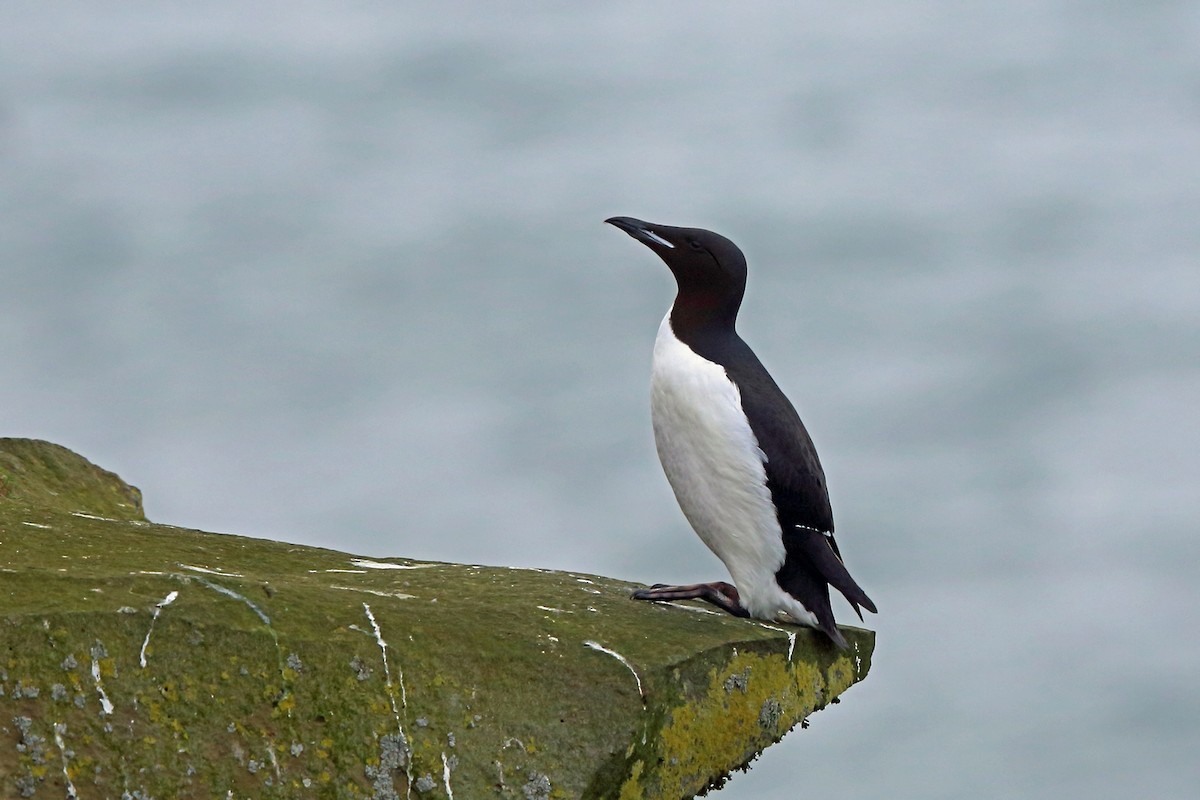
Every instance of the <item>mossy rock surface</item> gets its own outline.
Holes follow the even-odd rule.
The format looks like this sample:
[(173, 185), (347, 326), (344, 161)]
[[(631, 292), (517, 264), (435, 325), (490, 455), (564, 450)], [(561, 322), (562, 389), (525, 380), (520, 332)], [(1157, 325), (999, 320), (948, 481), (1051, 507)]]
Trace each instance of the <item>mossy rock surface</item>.
[(353, 556), (330, 550), (177, 528), (145, 521), (137, 490), (64, 448), (44, 442), (0, 438), (0, 797), (261, 798), (683, 798), (715, 784), (867, 674), (875, 637), (869, 630), (843, 628), (851, 649), (838, 651), (809, 629), (739, 620), (690, 604), (648, 604), (628, 600), (633, 584), (592, 575)]

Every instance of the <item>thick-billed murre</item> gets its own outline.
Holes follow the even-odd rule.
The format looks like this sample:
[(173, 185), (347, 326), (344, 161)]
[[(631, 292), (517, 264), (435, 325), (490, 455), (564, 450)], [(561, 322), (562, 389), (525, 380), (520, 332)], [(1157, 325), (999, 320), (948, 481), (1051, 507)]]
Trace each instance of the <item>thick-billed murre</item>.
[(708, 230), (652, 224), (626, 216), (605, 220), (647, 246), (663, 260), (677, 279), (677, 297), (660, 326), (652, 355), (651, 410), (657, 453), (682, 511), (700, 538), (723, 561), (734, 581), (677, 586), (656, 585), (632, 594), (642, 600), (704, 599), (737, 616), (774, 620), (783, 611), (794, 621), (820, 629), (840, 648), (847, 644), (835, 625), (828, 587), (839, 589), (862, 619), (862, 607), (876, 613), (876, 607), (846, 570), (833, 534), (834, 524), (825, 479), (815, 448), (796, 410), (734, 327), (746, 285), (746, 259), (731, 240)]

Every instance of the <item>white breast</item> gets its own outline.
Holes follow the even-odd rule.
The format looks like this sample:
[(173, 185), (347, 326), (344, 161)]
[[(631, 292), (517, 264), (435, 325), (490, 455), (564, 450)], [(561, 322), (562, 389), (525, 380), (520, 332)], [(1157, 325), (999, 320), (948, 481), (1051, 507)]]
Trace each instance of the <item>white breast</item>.
[(651, 412), (658, 455), (684, 515), (705, 544), (725, 563), (740, 594), (742, 604), (754, 617), (773, 618), (779, 610), (808, 617), (807, 611), (779, 588), (773, 577), (786, 559), (775, 508), (766, 484), (765, 458), (743, 412), (738, 388), (727, 376), (723, 367), (699, 356), (674, 336), (667, 314), (660, 327), (654, 348), (651, 385)]

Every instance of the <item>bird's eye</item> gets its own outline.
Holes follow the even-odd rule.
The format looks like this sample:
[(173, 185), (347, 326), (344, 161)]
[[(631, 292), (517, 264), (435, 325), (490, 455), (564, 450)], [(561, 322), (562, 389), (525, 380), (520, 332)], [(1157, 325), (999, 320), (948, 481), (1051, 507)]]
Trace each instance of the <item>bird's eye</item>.
[(690, 248), (698, 251), (703, 249), (702, 245), (695, 239), (688, 239), (687, 242)]

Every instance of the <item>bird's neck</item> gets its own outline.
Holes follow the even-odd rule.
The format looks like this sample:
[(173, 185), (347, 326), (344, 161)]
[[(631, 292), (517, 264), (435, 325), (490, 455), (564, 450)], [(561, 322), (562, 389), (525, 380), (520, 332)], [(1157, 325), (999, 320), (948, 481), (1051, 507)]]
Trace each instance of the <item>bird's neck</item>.
[(738, 303), (729, 303), (727, 299), (714, 295), (699, 295), (693, 292), (687, 296), (680, 293), (671, 309), (669, 316), (672, 331), (679, 340), (693, 347), (703, 342), (730, 337), (736, 337), (736, 322)]

